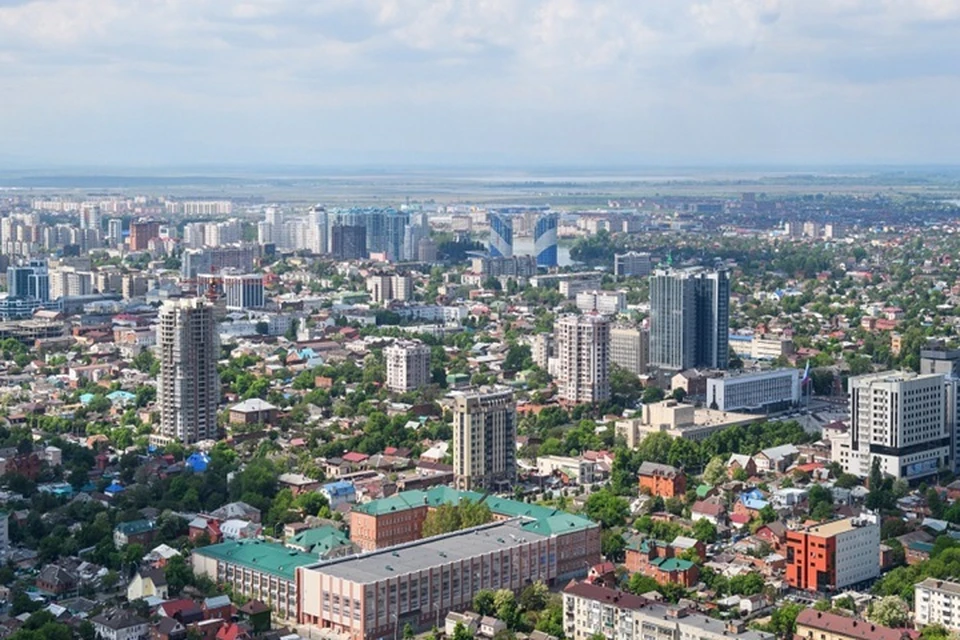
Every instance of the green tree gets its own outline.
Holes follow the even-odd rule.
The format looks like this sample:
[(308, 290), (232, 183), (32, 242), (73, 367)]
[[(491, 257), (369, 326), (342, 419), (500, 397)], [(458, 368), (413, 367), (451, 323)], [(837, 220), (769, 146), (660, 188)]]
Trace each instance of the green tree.
[(695, 521), (692, 529), (694, 538), (706, 544), (715, 543), (718, 537), (718, 532), (716, 526), (708, 520), (702, 518)]
[(586, 502), (584, 509), (585, 514), (593, 520), (600, 523), (605, 528), (617, 527), (624, 523), (629, 512), (629, 505), (626, 500), (612, 493), (609, 489), (605, 488), (590, 495)]
[(706, 466), (702, 475), (703, 481), (711, 485), (718, 485), (723, 483), (727, 478), (727, 471), (726, 460), (720, 456), (714, 456)]
[(906, 603), (900, 598), (893, 596), (886, 596), (877, 601), (872, 603), (868, 608), (866, 616), (870, 621), (882, 626), (894, 628), (901, 628), (907, 626), (911, 619), (911, 613)]
[(648, 386), (643, 391), (641, 399), (644, 404), (650, 404), (658, 402), (664, 399), (664, 391), (658, 387)]
[(496, 609), (495, 600), (495, 595), (492, 590), (482, 589), (475, 594), (473, 601), (473, 608), (478, 614), (486, 616), (493, 615)]

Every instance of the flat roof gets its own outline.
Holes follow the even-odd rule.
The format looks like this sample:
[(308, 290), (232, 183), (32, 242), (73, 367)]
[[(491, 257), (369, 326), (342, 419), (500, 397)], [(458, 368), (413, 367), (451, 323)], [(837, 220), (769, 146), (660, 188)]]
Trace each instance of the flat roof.
[(853, 518), (844, 518), (846, 519), (837, 520), (814, 526), (806, 529), (807, 533), (823, 537), (831, 537), (854, 529)]
[(310, 566), (304, 569), (363, 584), (368, 584), (392, 577), (429, 570), (435, 566), (457, 562), (496, 551), (514, 547), (546, 537), (523, 528), (521, 520), (508, 520), (477, 527), (357, 555), (331, 560)]
[(929, 577), (916, 585), (916, 586), (954, 595), (960, 595), (960, 583)]
[(262, 572), (269, 573), (291, 581), (295, 579), (296, 568), (315, 563), (318, 556), (290, 549), (280, 544), (256, 540), (238, 540), (197, 548), (192, 553), (217, 559), (219, 561), (231, 563)]

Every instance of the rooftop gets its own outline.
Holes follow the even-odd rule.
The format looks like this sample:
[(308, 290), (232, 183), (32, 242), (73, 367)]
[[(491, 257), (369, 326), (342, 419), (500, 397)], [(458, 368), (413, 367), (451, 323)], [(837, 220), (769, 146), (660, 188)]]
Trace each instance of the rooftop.
[(193, 553), (264, 572), (289, 580), (294, 580), (296, 568), (316, 563), (316, 556), (287, 548), (280, 544), (253, 540), (237, 540), (195, 549)]
[(314, 565), (305, 569), (363, 584), (372, 583), (386, 578), (426, 571), (438, 565), (455, 563), (506, 548), (514, 547), (539, 538), (540, 534), (526, 530), (518, 520), (507, 520), (383, 549), (349, 557), (331, 560)]
[(835, 614), (817, 611), (813, 609), (804, 609), (798, 616), (796, 622), (798, 627), (805, 626), (820, 630), (828, 631), (835, 635), (844, 636), (861, 640), (899, 640), (909, 633), (905, 630), (901, 630), (885, 627)]
[(830, 537), (855, 529), (854, 518), (845, 518), (810, 527), (806, 529), (806, 533), (822, 537)]
[(917, 586), (936, 591), (956, 595), (960, 595), (960, 583), (928, 577), (921, 582), (917, 584)]

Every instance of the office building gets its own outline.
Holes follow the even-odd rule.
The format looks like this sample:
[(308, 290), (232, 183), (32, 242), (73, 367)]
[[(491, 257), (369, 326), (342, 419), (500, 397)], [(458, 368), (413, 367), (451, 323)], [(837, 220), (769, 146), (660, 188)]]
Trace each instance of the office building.
[(726, 369), (729, 361), (729, 280), (726, 270), (709, 271), (699, 268), (685, 269), (659, 269), (650, 277), (650, 365), (661, 370), (674, 372), (694, 368)]
[(717, 619), (691, 611), (680, 605), (665, 604), (616, 589), (586, 582), (569, 584), (563, 591), (563, 613), (564, 635), (570, 640), (591, 640), (599, 635), (609, 640), (725, 640), (736, 638), (743, 640), (774, 640), (774, 634), (746, 629), (743, 622)]
[(614, 269), (614, 275), (617, 277), (645, 277), (650, 275), (652, 270), (652, 261), (650, 253), (638, 252), (628, 252), (623, 254), (615, 254)]
[(558, 266), (558, 227), (559, 217), (555, 214), (543, 214), (537, 220), (534, 230), (534, 251), (538, 267), (550, 268)]
[(864, 516), (860, 518), (845, 518), (796, 530), (788, 530), (786, 536), (786, 580), (793, 588), (819, 592), (840, 590), (875, 579), (880, 573), (880, 527), (875, 518)]
[(960, 631), (960, 583), (952, 581), (929, 577), (914, 586), (914, 620), (918, 628), (930, 625), (941, 625), (952, 631)]
[(33, 259), (21, 265), (11, 266), (7, 268), (7, 290), (10, 298), (30, 298), (43, 302), (50, 301), (50, 283), (47, 262), (43, 259)]
[(489, 251), (491, 257), (511, 257), (513, 254), (513, 236), (512, 221), (508, 216), (496, 213), (489, 213), (490, 232)]
[(616, 315), (626, 310), (627, 306), (625, 292), (621, 291), (600, 291), (594, 290), (581, 292), (576, 295), (576, 305), (578, 309), (586, 313), (595, 312), (606, 315)]
[(238, 274), (231, 273), (223, 275), (222, 282), (223, 290), (226, 301), (226, 309), (235, 310), (261, 308), (265, 305), (263, 276), (259, 274)]
[(430, 383), (430, 367), (431, 351), (430, 347), (420, 342), (403, 340), (395, 342), (383, 350), (386, 366), (386, 381), (388, 389), (400, 393), (415, 390)]
[(569, 315), (558, 319), (555, 324), (556, 353), (558, 360), (556, 380), (559, 398), (562, 402), (573, 403), (599, 403), (610, 399), (609, 365), (610, 361), (610, 321), (602, 315), (577, 316)]
[(352, 226), (341, 225), (337, 224), (332, 226), (331, 230), (332, 242), (331, 252), (336, 259), (345, 260), (359, 260), (366, 257), (366, 228), (360, 225)]
[[(588, 567), (599, 560), (599, 531), (597, 525), (585, 519), (564, 515), (554, 529), (529, 518), (514, 518), (349, 557), (328, 560), (298, 569), (299, 605), (298, 624), (315, 626), (341, 633), (354, 640), (371, 640), (397, 636), (408, 624), (417, 632), (439, 625), (449, 611), (461, 611), (471, 607), (475, 595), (481, 590), (506, 589), (517, 593), (531, 583), (560, 584), (571, 575), (583, 575)], [(580, 563), (563, 573), (570, 559)]]
[(890, 371), (854, 377), (849, 380), (850, 431), (847, 438), (835, 438), (831, 440), (833, 460), (841, 465), (845, 472), (868, 478), (874, 459), (879, 460), (881, 471), (895, 478), (913, 481), (937, 475), (940, 469), (953, 469), (952, 443), (954, 438), (953, 412), (948, 407), (948, 383), (941, 374), (920, 374)]
[(706, 395), (708, 407), (715, 410), (726, 411), (746, 411), (755, 412), (783, 410), (799, 404), (801, 396), (800, 371), (795, 369), (781, 369), (747, 374), (708, 378), (706, 382), (707, 388)]
[(130, 223), (129, 244), (130, 251), (144, 251), (148, 250), (150, 241), (159, 237), (161, 225), (159, 221), (141, 219)]
[(643, 328), (624, 325), (614, 325), (610, 331), (610, 359), (612, 363), (638, 375), (644, 375), (648, 373), (649, 350), (649, 331)]
[(218, 584), (230, 586), (235, 593), (267, 603), (280, 617), (294, 619), (298, 609), (298, 596), (296, 574), (298, 568), (317, 563), (318, 555), (294, 550), (281, 544), (251, 539), (245, 539), (198, 547), (190, 555), (193, 572), (198, 577), (205, 577)]
[(498, 491), (510, 488), (516, 482), (516, 438), (517, 434), (516, 403), (511, 389), (498, 388), (482, 388), (477, 391), (454, 394), (453, 428), (453, 449), (454, 483), (457, 489)]
[(159, 349), (160, 371), (158, 378), (157, 403), (160, 409), (159, 443), (178, 442), (185, 444), (192, 444), (202, 440), (217, 438), (217, 412), (219, 400), (219, 378), (217, 368), (219, 353), (218, 335), (212, 306), (197, 298), (166, 301), (160, 310), (157, 342)]
[(960, 378), (960, 349), (949, 350), (943, 349), (923, 349), (920, 353), (920, 374), (941, 374), (948, 377)]

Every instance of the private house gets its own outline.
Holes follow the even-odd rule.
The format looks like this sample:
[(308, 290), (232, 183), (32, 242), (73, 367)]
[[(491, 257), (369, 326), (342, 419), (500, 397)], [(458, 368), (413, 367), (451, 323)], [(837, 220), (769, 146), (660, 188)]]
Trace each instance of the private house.
[(682, 496), (686, 490), (686, 480), (683, 472), (672, 466), (650, 462), (643, 462), (638, 471), (640, 491), (664, 498)]

